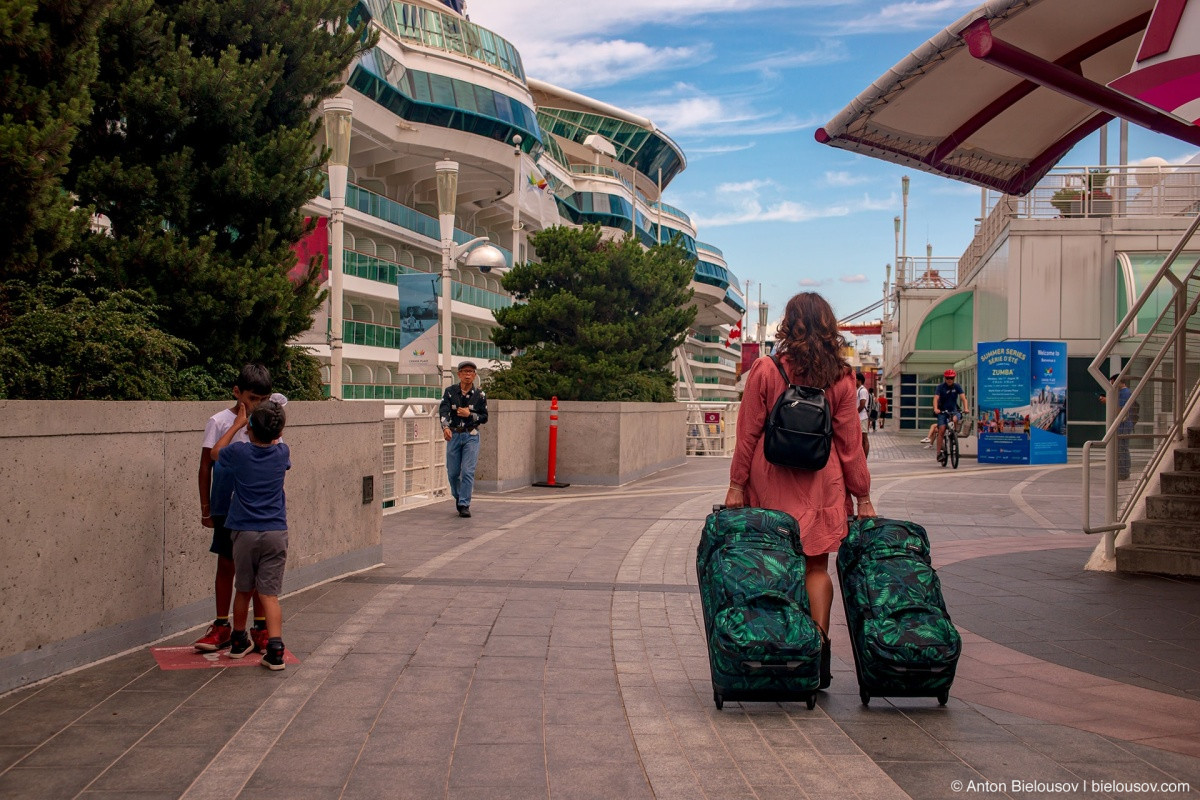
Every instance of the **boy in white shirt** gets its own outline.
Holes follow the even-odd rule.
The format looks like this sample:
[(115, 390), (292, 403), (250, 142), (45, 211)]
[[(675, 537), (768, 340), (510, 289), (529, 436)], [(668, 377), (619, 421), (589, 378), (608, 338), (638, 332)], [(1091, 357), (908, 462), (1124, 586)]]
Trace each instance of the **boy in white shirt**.
[[(232, 408), (223, 410), (212, 416), (206, 425), (201, 454), (198, 478), (203, 526), (214, 530), (210, 551), (218, 556), (214, 588), (216, 617), (206, 633), (192, 645), (197, 651), (212, 652), (229, 647), (232, 631), (229, 620), (230, 607), (234, 592), (235, 569), (230, 531), (225, 526), (225, 518), (229, 510), (233, 489), (228, 471), (216, 465), (211, 453), (213, 446), (235, 423), (239, 406), (254, 408), (272, 396), (271, 376), (266, 367), (260, 364), (247, 364), (242, 369), (232, 389), (235, 404)], [(265, 652), (267, 639), (266, 622), (261, 605), (255, 596), (254, 607), (255, 615), (252, 636), (256, 649)], [(233, 441), (250, 441), (244, 428), (237, 432)]]

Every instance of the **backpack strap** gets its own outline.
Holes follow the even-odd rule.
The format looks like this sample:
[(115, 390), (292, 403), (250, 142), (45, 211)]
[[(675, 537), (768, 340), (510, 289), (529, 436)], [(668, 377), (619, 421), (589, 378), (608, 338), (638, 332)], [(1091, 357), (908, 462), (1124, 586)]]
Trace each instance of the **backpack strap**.
[(782, 366), (781, 361), (776, 354), (772, 354), (770, 357), (773, 362), (776, 366), (785, 383), (785, 387), (793, 384)]

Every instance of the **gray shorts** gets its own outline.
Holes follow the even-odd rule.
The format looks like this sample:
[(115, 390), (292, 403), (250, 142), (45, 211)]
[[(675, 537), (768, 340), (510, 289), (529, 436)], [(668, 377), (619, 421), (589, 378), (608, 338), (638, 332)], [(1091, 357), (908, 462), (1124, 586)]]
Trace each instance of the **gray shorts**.
[(256, 591), (263, 596), (278, 596), (281, 592), (288, 548), (288, 534), (286, 530), (266, 531), (235, 531), (231, 531), (233, 546), (233, 559), (235, 567), (235, 589), (240, 592)]

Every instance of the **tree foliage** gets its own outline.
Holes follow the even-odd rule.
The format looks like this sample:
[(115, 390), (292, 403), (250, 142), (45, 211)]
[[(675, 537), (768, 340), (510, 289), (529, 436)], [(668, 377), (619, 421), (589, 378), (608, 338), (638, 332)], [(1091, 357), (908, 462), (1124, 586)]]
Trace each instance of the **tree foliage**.
[[(128, 326), (146, 322), (145, 341), (183, 342), (164, 371), (176, 397), (225, 396), (242, 363), (264, 362), (293, 398), (314, 399), (321, 395), (317, 361), (286, 343), (307, 328), (320, 299), (317, 263), (298, 280), (288, 278), (296, 260), (290, 246), (306, 232), (301, 207), (321, 190), (323, 151), (316, 144), (319, 102), (339, 90), (342, 74), (364, 41), (345, 21), (356, 0), (0, 0), (0, 188), (6, 195), (0, 237), (0, 278), (22, 280), (5, 291), (9, 307), (112, 316), (110, 323), (133, 335)], [(146, 374), (122, 371), (129, 396), (154, 388), (156, 364), (142, 360), (134, 365)], [(5, 384), (21, 396), (38, 397), (66, 385), (56, 379)], [(0, 327), (0, 347), (34, 346), (28, 332)], [(101, 213), (112, 226), (105, 232), (88, 230), (89, 212)], [(61, 286), (69, 279), (72, 297), (50, 297), (38, 284)], [(84, 381), (70, 385), (110, 397), (113, 389)], [(137, 299), (154, 312), (139, 316), (120, 303)], [(98, 336), (103, 324), (72, 330)], [(9, 313), (9, 325), (34, 318)], [(33, 351), (14, 355), (32, 365)]]
[(86, 212), (76, 211), (62, 184), (77, 129), (91, 111), (89, 88), (97, 72), (97, 32), (108, 0), (59, 0), (50, 3), (37, 0), (0, 0), (0, 190), (4, 194), (0, 207), (0, 279), (43, 277), (61, 265), (60, 257), (81, 236), (89, 221)]
[(535, 233), (530, 239), (542, 262), (516, 265), (501, 281), (518, 303), (497, 311), (493, 339), (505, 354), (520, 351), (509, 367), (493, 374), (488, 384), (489, 394), (498, 398), (609, 401), (672, 401), (675, 376), (670, 368), (675, 350), (682, 343), (696, 313), (689, 284), (694, 271), (693, 260), (676, 242), (644, 249), (632, 236), (619, 241), (604, 241), (598, 225), (575, 229), (558, 226)]
[[(100, 31), (100, 75), (93, 92), (95, 107), (77, 142), (70, 178), (72, 191), (111, 221), (111, 235), (90, 235), (84, 243), (86, 269), (98, 286), (141, 291), (167, 310), (158, 321), (166, 331), (196, 346), (186, 365), (219, 377), (250, 361), (263, 361), (276, 372), (306, 359), (285, 343), (308, 328), (319, 301), (317, 264), (297, 282), (287, 277), (296, 260), (290, 246), (306, 232), (300, 207), (321, 190), (320, 153), (312, 143), (320, 128), (315, 112), (321, 100), (337, 92), (342, 73), (360, 46), (359, 33), (341, 23), (354, 3), (347, 0), (116, 0)], [(293, 371), (306, 376), (311, 385), (292, 387), (299, 397), (320, 396), (315, 362)]]
[(94, 299), (75, 289), (43, 285), (31, 288), (12, 281), (0, 288), (0, 370), (0, 392), (5, 397), (49, 399), (150, 400), (173, 400), (179, 377), (177, 367), (193, 349), (188, 343), (157, 329), (156, 309), (147, 303), (144, 296), (131, 290), (115, 292), (98, 291)]

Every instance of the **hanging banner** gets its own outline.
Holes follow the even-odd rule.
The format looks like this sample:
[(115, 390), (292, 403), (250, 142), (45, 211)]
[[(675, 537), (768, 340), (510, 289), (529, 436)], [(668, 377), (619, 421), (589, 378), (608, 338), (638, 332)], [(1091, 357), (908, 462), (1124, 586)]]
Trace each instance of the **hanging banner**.
[[(322, 258), (318, 282), (323, 285), (328, 279), (330, 253), (329, 248), (330, 243), (327, 217), (318, 217), (312, 230), (291, 247), (296, 256), (296, 264), (289, 272), (289, 279), (294, 282), (298, 282), (305, 277), (312, 259), (318, 257)], [(305, 224), (309, 224), (310, 218), (305, 218)]]
[(438, 372), (439, 341), (438, 302), (440, 277), (427, 273), (408, 273), (397, 275), (400, 321), (399, 352), (399, 371), (403, 374), (434, 374)]
[(1067, 364), (1066, 345), (1062, 342), (1008, 341), (979, 344), (979, 442), (978, 459), (980, 463), (1015, 464), (1066, 463), (1066, 386)]

